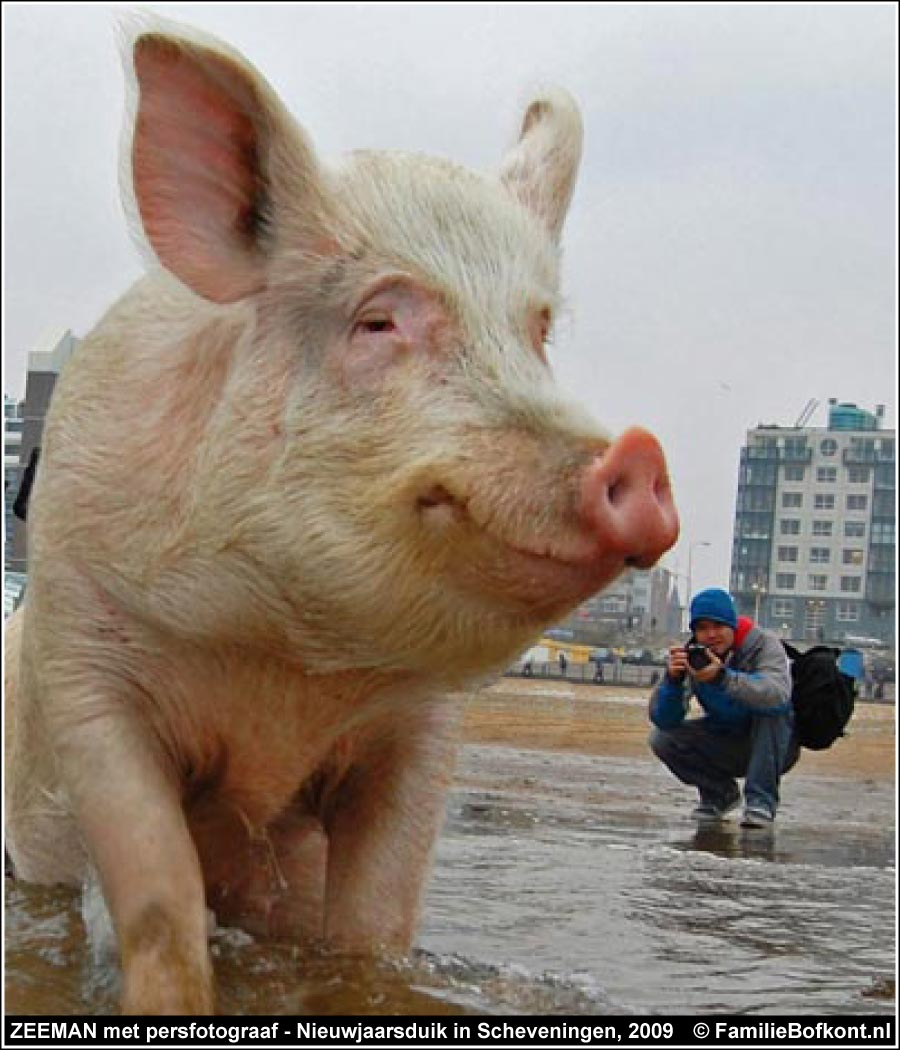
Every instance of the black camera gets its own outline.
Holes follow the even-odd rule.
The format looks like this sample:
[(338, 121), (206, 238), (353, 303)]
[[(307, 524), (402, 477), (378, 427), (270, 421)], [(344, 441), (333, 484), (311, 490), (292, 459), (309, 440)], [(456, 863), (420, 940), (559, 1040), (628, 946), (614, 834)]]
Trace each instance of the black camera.
[(687, 655), (687, 661), (691, 668), (695, 670), (700, 670), (706, 667), (712, 662), (708, 652), (707, 647), (695, 642), (688, 642), (685, 646), (685, 651)]

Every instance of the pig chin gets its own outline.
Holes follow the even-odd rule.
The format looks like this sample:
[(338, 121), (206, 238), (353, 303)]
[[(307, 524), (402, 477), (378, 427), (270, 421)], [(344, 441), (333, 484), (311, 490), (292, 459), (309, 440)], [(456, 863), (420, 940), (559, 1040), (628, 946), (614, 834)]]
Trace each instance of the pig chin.
[(456, 554), (445, 567), (459, 589), (494, 607), (499, 606), (517, 619), (524, 618), (539, 625), (565, 614), (584, 600), (611, 583), (627, 566), (620, 553), (605, 552), (587, 537), (577, 536), (562, 544), (558, 535), (541, 548), (534, 540), (528, 544), (476, 523), (458, 502), (444, 499), (422, 506), (424, 522), (435, 538)]
[(462, 587), (507, 608), (515, 617), (523, 616), (541, 626), (565, 614), (589, 597), (609, 585), (626, 567), (621, 557), (600, 552), (590, 559), (569, 561), (550, 554), (539, 554), (497, 542), (491, 559), (475, 561), (461, 570), (459, 580)]

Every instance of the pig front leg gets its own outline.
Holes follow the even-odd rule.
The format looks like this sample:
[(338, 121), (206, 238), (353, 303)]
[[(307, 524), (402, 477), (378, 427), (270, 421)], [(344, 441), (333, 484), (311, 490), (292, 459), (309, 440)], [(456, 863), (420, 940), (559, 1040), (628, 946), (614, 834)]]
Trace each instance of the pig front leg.
[(70, 717), (74, 706), (67, 704), (66, 726), (57, 725), (58, 752), (78, 823), (97, 871), (116, 934), (123, 974), (122, 1011), (135, 1014), (206, 1014), (213, 1010), (212, 974), (208, 952), (204, 891), (199, 860), (183, 814), (177, 782), (162, 756), (158, 742), (126, 706), (93, 703), (80, 706), (81, 720)]
[(369, 746), (342, 783), (335, 806), (328, 820), (329, 849), (325, 910), (325, 937), (331, 943), (350, 950), (372, 951), (380, 948), (402, 953), (410, 948), (415, 932), (421, 895), (434, 843), (443, 819), (446, 794), (451, 782), (456, 751), (460, 711), (447, 707), (431, 707), (415, 725), (404, 724), (392, 728), (390, 735)]

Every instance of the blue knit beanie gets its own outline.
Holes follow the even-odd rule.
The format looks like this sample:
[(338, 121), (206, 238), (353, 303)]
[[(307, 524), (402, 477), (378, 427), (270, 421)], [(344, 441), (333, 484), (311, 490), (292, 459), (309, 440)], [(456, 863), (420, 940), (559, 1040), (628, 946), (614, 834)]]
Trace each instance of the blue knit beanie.
[(700, 592), (692, 599), (690, 607), (690, 626), (693, 631), (696, 622), (703, 619), (719, 622), (725, 624), (733, 629), (737, 629), (737, 615), (734, 603), (730, 595), (722, 589), (710, 588)]

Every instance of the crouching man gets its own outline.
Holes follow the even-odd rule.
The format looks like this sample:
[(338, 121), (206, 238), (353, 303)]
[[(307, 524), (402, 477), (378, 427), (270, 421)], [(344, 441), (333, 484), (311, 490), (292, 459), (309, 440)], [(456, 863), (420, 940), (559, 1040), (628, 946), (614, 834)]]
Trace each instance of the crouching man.
[[(699, 804), (692, 815), (700, 822), (717, 822), (740, 803), (741, 794), (735, 779), (744, 777), (744, 827), (771, 827), (778, 806), (780, 777), (795, 764), (800, 750), (792, 738), (791, 675), (787, 656), (776, 634), (756, 626), (750, 618), (737, 616), (733, 600), (725, 590), (707, 589), (694, 596), (690, 608), (691, 643), (670, 647), (666, 674), (650, 696), (650, 718), (654, 726), (649, 746), (680, 781), (698, 788)], [(698, 719), (685, 719), (692, 692), (705, 713)]]

